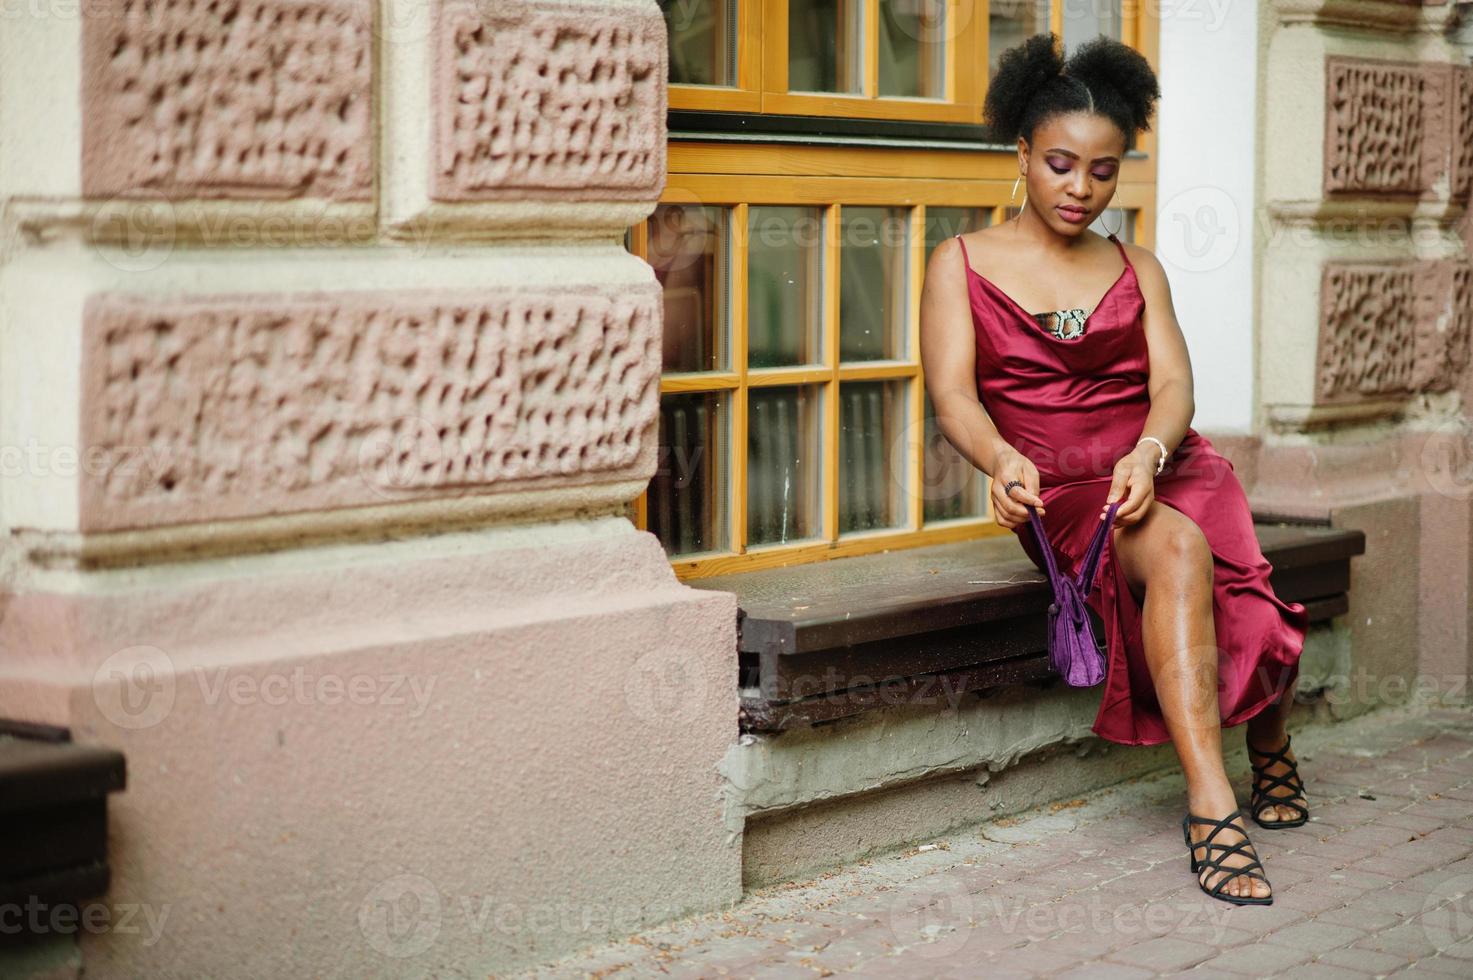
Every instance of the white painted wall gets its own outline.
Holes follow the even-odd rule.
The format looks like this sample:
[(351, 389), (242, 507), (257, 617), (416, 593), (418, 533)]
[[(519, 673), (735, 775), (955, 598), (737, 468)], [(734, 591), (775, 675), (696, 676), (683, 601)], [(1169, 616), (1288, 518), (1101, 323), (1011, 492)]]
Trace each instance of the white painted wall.
[(1194, 374), (1197, 410), (1191, 427), (1204, 432), (1251, 432), (1254, 405), (1253, 244), (1256, 85), (1258, 56), (1258, 5), (1217, 0), (1170, 0), (1161, 4), (1160, 79), (1162, 94), (1154, 124), (1160, 148), (1156, 253), (1167, 271), (1177, 316), (1188, 342)]

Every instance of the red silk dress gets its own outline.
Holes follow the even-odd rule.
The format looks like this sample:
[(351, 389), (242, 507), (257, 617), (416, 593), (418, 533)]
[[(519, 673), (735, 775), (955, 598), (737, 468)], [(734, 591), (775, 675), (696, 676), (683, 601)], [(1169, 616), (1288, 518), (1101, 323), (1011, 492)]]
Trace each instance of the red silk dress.
[[(1004, 439), (1037, 466), (1045, 512), (1042, 518), (1061, 573), (1074, 575), (1099, 523), (1117, 461), (1136, 448), (1150, 407), (1148, 346), (1143, 323), (1145, 300), (1124, 246), (1111, 234), (1126, 266), (1087, 320), (1084, 335), (1066, 341), (1050, 333), (1028, 312), (972, 267), (961, 239), (975, 333), (978, 397)], [(1213, 609), (1219, 660), (1219, 709), (1224, 727), (1242, 723), (1274, 702), (1296, 675), (1309, 619), (1303, 604), (1281, 602), (1269, 584), (1272, 567), (1262, 554), (1245, 494), (1232, 464), (1191, 427), (1155, 479), (1155, 497), (1193, 519), (1207, 539), (1214, 561)], [(1156, 744), (1170, 740), (1144, 654), (1141, 608), (1115, 558), (1112, 537), (1108, 537), (1095, 583), (1087, 601), (1104, 625), (1108, 667), (1093, 731), (1106, 740), (1125, 744)], [(1013, 529), (1028, 556), (1041, 571), (1046, 567), (1028, 521)]]

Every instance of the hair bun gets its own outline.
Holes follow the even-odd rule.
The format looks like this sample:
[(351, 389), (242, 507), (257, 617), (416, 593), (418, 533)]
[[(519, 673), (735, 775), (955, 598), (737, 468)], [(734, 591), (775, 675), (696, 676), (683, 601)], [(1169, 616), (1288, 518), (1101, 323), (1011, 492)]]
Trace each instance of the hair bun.
[(983, 121), (997, 138), (1004, 140), (1016, 139), (1021, 132), (1023, 119), (1029, 99), (1063, 74), (1065, 65), (1057, 35), (1051, 32), (1033, 35), (1006, 51), (999, 60), (998, 69), (988, 89), (983, 109)]
[(1138, 131), (1147, 130), (1160, 91), (1155, 72), (1141, 53), (1109, 36), (1099, 35), (1079, 45), (1067, 59), (1063, 58), (1058, 36), (1051, 32), (1032, 35), (1003, 53), (983, 104), (983, 121), (995, 141), (1010, 142), (1022, 137), (1031, 141), (1033, 131), (1040, 122), (1056, 114), (1083, 111), (1109, 117), (1125, 135), (1128, 149)]

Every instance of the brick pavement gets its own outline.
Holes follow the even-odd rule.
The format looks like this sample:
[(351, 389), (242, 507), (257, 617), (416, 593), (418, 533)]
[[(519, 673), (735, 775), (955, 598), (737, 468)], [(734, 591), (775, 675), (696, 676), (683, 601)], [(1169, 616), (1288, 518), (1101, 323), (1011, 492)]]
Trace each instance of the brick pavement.
[(558, 961), (526, 974), (537, 977), (778, 978), (848, 974), (864, 977), (1078, 977), (1099, 980), (1179, 975), (1201, 978), (1290, 974), (1303, 980), (1391, 975), (1473, 977), (1473, 712), (1442, 709), (1420, 714), (1382, 713), (1341, 725), (1297, 731), (1294, 738), (1313, 816), (1306, 827), (1271, 832), (1248, 826), (1276, 893), (1271, 907), (1236, 907), (1207, 898), (1195, 886), (1180, 833), (1184, 787), (1176, 774), (1140, 780), (1015, 818), (969, 827), (927, 845), (848, 866), (812, 880), (761, 889), (730, 910), (696, 916)]

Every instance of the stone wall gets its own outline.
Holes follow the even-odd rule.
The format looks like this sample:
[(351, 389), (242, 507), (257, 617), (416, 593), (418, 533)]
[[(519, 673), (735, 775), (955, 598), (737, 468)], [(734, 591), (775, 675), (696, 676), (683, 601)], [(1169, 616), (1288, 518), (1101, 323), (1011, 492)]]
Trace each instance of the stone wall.
[(1465, 700), (1473, 643), (1473, 433), (1468, 408), (1473, 392), (1469, 334), (1473, 332), (1473, 264), (1464, 230), (1473, 183), (1473, 67), (1456, 38), (1467, 4), (1279, 1), (1264, 6), (1262, 19), (1260, 198), (1255, 231), (1259, 256), (1258, 327), (1260, 418), (1252, 451), (1250, 496), (1259, 511), (1322, 518), (1367, 531), (1367, 555), (1356, 562), (1348, 620), (1365, 689), (1373, 693), (1415, 675), (1447, 699)]
[(6, 208), (0, 286), (0, 521), (4, 528), (0, 716), (69, 726), (75, 739), (124, 751), (130, 784), (111, 806), (112, 928), (53, 932), (87, 976), (489, 975), (740, 895), (740, 850), (726, 832), (718, 766), (736, 731), (734, 598), (679, 585), (658, 542), (622, 516), (656, 468), (661, 324), (657, 284), (648, 266), (623, 251), (623, 230), (652, 211), (665, 176), (665, 26), (654, 0), (95, 0), (66, 15), (8, 17), (0, 37), (0, 190)]

